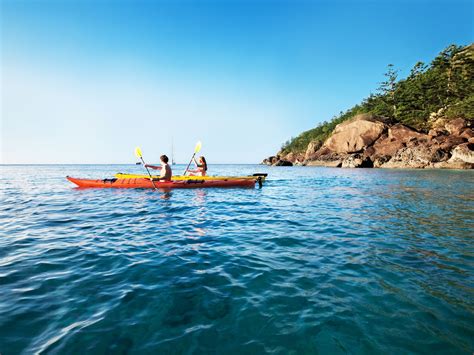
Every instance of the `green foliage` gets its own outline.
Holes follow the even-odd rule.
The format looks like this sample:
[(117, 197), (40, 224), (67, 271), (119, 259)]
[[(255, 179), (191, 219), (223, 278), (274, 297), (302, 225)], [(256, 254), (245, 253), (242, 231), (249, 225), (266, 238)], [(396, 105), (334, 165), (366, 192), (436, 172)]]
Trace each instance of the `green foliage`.
[(468, 119), (474, 120), (474, 43), (466, 47), (451, 45), (444, 50), (428, 65), (422, 62), (416, 63), (407, 78), (398, 81), (398, 72), (392, 64), (388, 64), (388, 71), (384, 74), (385, 78), (378, 89), (376, 94), (371, 94), (359, 104), (323, 123), (310, 130), (306, 131), (284, 143), (282, 147), (282, 153), (297, 152), (304, 152), (311, 141), (324, 142), (334, 129), (336, 125), (347, 120), (360, 113), (369, 113), (390, 118), (395, 122), (399, 122), (420, 130), (428, 130), (430, 126), (430, 114), (438, 112), (441, 108), (446, 118), (462, 117)]
[(449, 107), (443, 115), (447, 118), (458, 118), (460, 117), (469, 120), (474, 120), (474, 94), (472, 94), (465, 99), (454, 104)]
[(384, 75), (386, 80), (382, 82), (378, 90), (381, 94), (381, 98), (385, 103), (387, 107), (384, 109), (389, 109), (393, 117), (397, 117), (397, 99), (396, 97), (398, 92), (397, 87), (398, 70), (394, 69), (394, 64), (388, 64), (388, 68), (386, 73)]

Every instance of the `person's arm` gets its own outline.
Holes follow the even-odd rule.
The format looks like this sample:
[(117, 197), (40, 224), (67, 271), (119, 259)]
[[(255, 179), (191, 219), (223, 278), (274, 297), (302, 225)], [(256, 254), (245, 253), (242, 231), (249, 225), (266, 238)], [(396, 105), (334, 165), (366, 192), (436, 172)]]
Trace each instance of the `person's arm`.
[(161, 169), (161, 166), (157, 166), (146, 164), (143, 166), (150, 168), (155, 169), (153, 170), (157, 170)]

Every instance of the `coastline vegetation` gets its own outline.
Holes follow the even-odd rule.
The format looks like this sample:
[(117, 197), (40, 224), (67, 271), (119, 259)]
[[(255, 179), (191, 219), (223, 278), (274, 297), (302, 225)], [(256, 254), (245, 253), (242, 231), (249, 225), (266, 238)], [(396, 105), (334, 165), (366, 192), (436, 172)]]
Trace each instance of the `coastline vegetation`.
[(380, 85), (375, 94), (371, 94), (360, 103), (335, 116), (329, 121), (325, 121), (314, 128), (304, 132), (282, 144), (280, 154), (284, 155), (291, 152), (298, 153), (304, 152), (311, 141), (321, 144), (326, 140), (337, 125), (360, 113), (369, 113), (386, 117), (394, 123), (401, 123), (423, 132), (427, 132), (436, 118), (441, 117), (448, 119), (461, 117), (470, 120), (474, 119), (474, 43), (467, 46), (460, 46), (452, 44), (437, 55), (430, 64), (419, 62), (415, 64), (406, 78), (399, 80), (398, 71), (393, 64), (389, 64), (387, 71), (384, 75), (385, 79)]

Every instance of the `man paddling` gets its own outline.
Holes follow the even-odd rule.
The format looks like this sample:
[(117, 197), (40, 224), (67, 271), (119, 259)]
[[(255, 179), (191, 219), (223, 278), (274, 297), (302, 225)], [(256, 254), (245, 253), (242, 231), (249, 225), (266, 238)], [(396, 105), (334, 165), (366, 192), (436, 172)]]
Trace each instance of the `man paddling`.
[(166, 155), (162, 155), (160, 158), (161, 162), (161, 166), (157, 166), (146, 164), (145, 163), (145, 167), (151, 168), (157, 170), (161, 170), (159, 178), (159, 180), (167, 181), (171, 181), (172, 173), (171, 167), (168, 164), (169, 159)]

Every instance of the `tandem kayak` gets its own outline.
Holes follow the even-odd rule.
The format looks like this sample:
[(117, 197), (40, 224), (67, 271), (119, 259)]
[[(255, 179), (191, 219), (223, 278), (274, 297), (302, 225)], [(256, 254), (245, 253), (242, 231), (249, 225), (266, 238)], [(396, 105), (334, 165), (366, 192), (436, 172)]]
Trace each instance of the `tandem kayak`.
[[(234, 180), (238, 179), (239, 180), (256, 180), (260, 179), (263, 183), (267, 175), (266, 173), (256, 173), (256, 174), (244, 176), (190, 176), (180, 175), (172, 176), (171, 181), (195, 180)], [(149, 176), (144, 174), (136, 174), (118, 173), (113, 176), (119, 179), (140, 178), (144, 178), (149, 179)], [(152, 175), (152, 178), (156, 179), (160, 177), (156, 175)]]
[(154, 188), (154, 187), (163, 189), (176, 188), (216, 188), (239, 187), (254, 187), (258, 179), (249, 180), (243, 179), (221, 180), (194, 180), (172, 181), (163, 181), (153, 180), (153, 182), (148, 178), (128, 178), (120, 179), (116, 178), (112, 179), (85, 179), (75, 178), (67, 176), (66, 178), (71, 182), (82, 188)]

